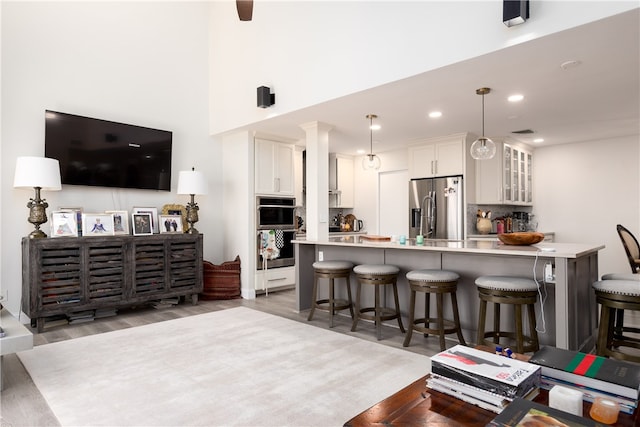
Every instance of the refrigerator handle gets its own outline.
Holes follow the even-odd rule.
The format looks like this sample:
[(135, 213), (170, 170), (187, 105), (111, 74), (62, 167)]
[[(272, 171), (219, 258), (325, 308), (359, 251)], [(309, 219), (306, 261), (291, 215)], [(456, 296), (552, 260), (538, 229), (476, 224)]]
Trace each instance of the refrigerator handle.
[(435, 237), (436, 232), (437, 228), (437, 209), (436, 202), (437, 204), (436, 192), (434, 191), (432, 192), (431, 205), (431, 223), (429, 232), (432, 237)]

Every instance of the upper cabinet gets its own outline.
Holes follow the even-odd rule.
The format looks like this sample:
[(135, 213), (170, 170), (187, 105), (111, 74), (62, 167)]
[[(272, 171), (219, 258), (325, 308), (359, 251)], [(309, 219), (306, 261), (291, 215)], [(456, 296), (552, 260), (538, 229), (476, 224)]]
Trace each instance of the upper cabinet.
[(329, 207), (334, 208), (354, 208), (354, 158), (340, 154), (330, 153), (329, 158)]
[(431, 141), (409, 147), (409, 174), (411, 179), (456, 175), (462, 175), (465, 171), (464, 163), (465, 157), (465, 135), (455, 135), (453, 136)]
[(532, 185), (532, 174), (533, 152), (521, 145), (496, 142), (497, 148), (496, 155), (493, 159), (477, 161), (476, 168), (476, 204), (484, 204), (532, 205), (533, 200)]
[(294, 195), (295, 190), (294, 169), (294, 145), (267, 140), (259, 139), (255, 139), (255, 193), (261, 194)]

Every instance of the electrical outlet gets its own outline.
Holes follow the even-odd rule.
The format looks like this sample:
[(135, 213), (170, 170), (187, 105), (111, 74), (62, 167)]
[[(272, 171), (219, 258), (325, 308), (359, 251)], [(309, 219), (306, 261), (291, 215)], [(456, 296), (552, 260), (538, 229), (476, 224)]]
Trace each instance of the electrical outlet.
[(323, 261), (323, 251), (319, 251), (318, 254), (318, 261)]
[(544, 274), (545, 282), (554, 282), (553, 265), (550, 263), (546, 263), (544, 269)]

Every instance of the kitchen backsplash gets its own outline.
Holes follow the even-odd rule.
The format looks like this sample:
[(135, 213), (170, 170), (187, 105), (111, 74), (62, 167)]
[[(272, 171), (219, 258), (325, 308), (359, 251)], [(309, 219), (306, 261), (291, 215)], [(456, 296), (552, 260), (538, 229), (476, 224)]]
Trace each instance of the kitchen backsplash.
[(485, 212), (491, 211), (492, 227), (492, 233), (496, 233), (496, 223), (494, 219), (511, 215), (515, 212), (521, 212), (532, 213), (532, 206), (492, 205), (481, 205), (469, 204), (467, 207), (467, 231), (466, 236), (479, 234), (476, 228), (476, 224), (477, 212), (479, 209)]

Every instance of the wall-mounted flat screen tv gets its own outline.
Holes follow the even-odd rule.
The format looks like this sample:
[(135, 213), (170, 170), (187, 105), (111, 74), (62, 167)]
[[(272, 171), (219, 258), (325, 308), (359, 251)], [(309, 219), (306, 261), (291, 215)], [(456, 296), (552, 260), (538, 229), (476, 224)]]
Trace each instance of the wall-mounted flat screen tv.
[(45, 110), (45, 156), (59, 160), (61, 171), (62, 184), (141, 189), (147, 189), (171, 191), (171, 181), (172, 132), (47, 110)]

